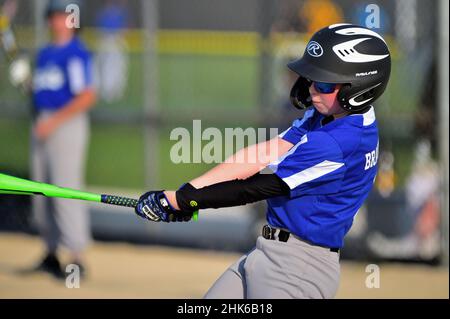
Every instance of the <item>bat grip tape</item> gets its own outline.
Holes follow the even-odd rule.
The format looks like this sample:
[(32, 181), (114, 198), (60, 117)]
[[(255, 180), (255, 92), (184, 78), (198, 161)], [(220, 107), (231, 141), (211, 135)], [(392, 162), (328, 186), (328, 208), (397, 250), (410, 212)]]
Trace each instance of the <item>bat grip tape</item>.
[(103, 195), (105, 194), (101, 195), (101, 202), (106, 203), (113, 205), (123, 206), (128, 207), (136, 207), (138, 203), (138, 200), (125, 197), (110, 195)]

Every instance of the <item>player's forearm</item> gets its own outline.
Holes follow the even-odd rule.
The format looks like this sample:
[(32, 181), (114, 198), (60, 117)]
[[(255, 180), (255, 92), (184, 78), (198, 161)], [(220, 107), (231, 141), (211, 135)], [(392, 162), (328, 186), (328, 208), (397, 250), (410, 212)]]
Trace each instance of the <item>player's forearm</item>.
[(277, 137), (274, 139), (261, 143), (250, 146), (239, 151), (230, 157), (223, 163), (216, 166), (199, 177), (194, 179), (190, 182), (194, 187), (199, 188), (225, 181), (236, 179), (245, 179), (255, 174), (289, 150), (292, 146), (292, 144)]
[[(238, 179), (241, 180), (245, 179), (255, 174), (260, 171), (272, 161), (279, 157), (278, 156), (289, 148), (289, 145), (283, 144), (276, 138), (271, 140), (244, 148), (228, 158), (225, 162), (218, 165), (213, 168), (194, 180), (190, 181), (191, 185), (198, 189), (206, 186), (215, 184), (226, 181)], [(179, 209), (175, 191), (165, 191), (165, 195), (175, 209)]]
[(265, 174), (257, 173), (245, 179), (236, 179), (229, 181), (218, 183), (197, 189), (188, 184), (174, 194), (171, 194), (171, 199), (167, 198), (171, 204), (176, 202), (175, 209), (185, 212), (193, 212), (200, 209), (239, 206), (270, 198), (289, 194), (290, 190), (289, 186), (280, 178), (275, 174)]
[(199, 188), (209, 185), (237, 178), (241, 179), (252, 175), (262, 169), (264, 165), (257, 163), (221, 163), (199, 177), (194, 179), (190, 182), (194, 187)]
[(94, 89), (86, 89), (78, 95), (71, 100), (67, 105), (61, 108), (61, 109), (54, 113), (53, 117), (55, 122), (57, 127), (77, 115), (87, 111), (92, 108), (95, 103), (96, 99), (96, 95)]

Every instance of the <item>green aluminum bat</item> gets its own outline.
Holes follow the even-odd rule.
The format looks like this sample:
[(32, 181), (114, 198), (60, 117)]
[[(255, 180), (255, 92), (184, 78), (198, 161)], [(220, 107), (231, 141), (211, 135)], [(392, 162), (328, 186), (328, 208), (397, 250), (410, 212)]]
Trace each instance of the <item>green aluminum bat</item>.
[[(130, 198), (112, 195), (91, 193), (68, 188), (60, 187), (50, 184), (32, 181), (7, 175), (0, 173), (0, 194), (29, 195), (41, 195), (49, 197), (56, 197), (92, 201), (133, 208), (137, 206), (138, 200)], [(193, 220), (198, 220), (198, 211), (196, 211), (193, 216)]]

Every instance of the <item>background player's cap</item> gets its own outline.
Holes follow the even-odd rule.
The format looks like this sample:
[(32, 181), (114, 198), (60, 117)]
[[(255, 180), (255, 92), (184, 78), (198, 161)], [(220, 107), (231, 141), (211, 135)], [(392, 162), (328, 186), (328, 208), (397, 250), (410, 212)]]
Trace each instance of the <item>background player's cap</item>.
[(295, 83), (291, 91), (291, 100), (295, 107), (303, 108), (310, 105), (309, 93), (307, 85), (312, 81), (344, 84), (338, 94), (339, 102), (344, 109), (353, 112), (364, 110), (384, 92), (390, 76), (391, 62), (390, 54), (385, 41), (379, 34), (372, 30), (357, 25), (347, 24), (335, 24), (322, 29), (315, 33), (307, 45), (303, 57), (289, 63), (288, 67), (300, 76), (299, 80)]
[(74, 4), (78, 6), (80, 6), (80, 1), (74, 0), (49, 0), (46, 9), (45, 13), (47, 18), (51, 16), (53, 13), (60, 12), (66, 12), (66, 9), (69, 5)]

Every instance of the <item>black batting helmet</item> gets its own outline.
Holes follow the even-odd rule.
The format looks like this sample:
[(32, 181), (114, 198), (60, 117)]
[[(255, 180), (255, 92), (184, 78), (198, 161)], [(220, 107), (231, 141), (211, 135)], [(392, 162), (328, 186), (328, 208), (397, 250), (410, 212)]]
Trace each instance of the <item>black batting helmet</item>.
[(312, 81), (321, 82), (343, 84), (337, 96), (342, 108), (351, 112), (356, 112), (364, 110), (384, 92), (390, 76), (391, 62), (390, 54), (385, 41), (380, 35), (372, 30), (357, 25), (347, 24), (335, 24), (324, 28), (315, 33), (307, 45), (304, 54), (301, 58), (289, 63), (288, 67), (300, 76), (292, 88), (290, 95), (292, 104), (296, 107), (302, 109), (312, 105), (309, 90)]

